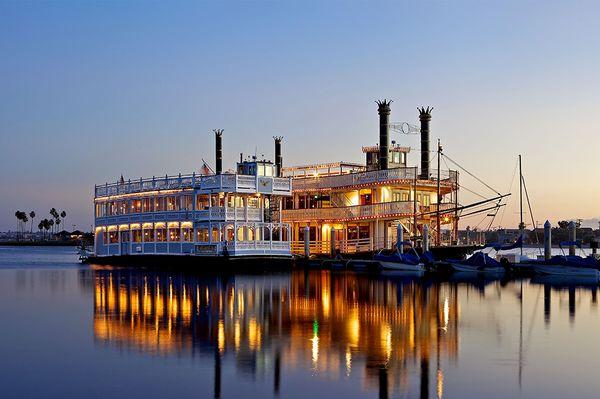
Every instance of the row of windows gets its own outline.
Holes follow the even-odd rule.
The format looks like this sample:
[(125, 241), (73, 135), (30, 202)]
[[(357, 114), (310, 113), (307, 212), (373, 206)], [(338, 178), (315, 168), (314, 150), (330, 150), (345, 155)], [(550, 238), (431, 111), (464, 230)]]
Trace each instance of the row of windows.
[[(194, 197), (192, 193), (183, 195), (174, 195), (122, 200), (108, 201), (96, 204), (96, 217), (132, 214), (139, 213), (167, 211), (193, 210)], [(260, 197), (231, 195), (227, 196), (220, 194), (214, 194), (212, 195), (204, 194), (196, 196), (196, 210), (202, 210), (217, 206), (224, 207), (227, 202), (227, 207), (239, 207), (260, 208)]]
[[(131, 242), (135, 243), (150, 242), (194, 242), (194, 229), (190, 227), (144, 227), (143, 229), (137, 228), (132, 228), (131, 230), (111, 231), (102, 233), (102, 241), (104, 245)], [(236, 234), (234, 226), (228, 226), (223, 230), (213, 227), (211, 232), (209, 228), (199, 228), (196, 232), (196, 242), (210, 242), (212, 237), (212, 242), (225, 241), (234, 241), (234, 236), (239, 241), (269, 240), (270, 239), (277, 241), (282, 237), (287, 241), (287, 229), (274, 228), (271, 232), (267, 227), (259, 228), (239, 226)]]
[[(332, 203), (330, 195), (316, 194), (310, 194), (306, 195), (301, 195), (297, 196), (297, 209), (304, 209), (327, 208), (332, 206)], [(395, 202), (404, 201), (402, 202), (410, 201), (410, 191), (393, 190), (391, 193), (391, 201)], [(373, 204), (373, 199), (371, 190), (360, 190), (363, 191), (368, 191), (368, 193), (361, 193), (358, 197), (358, 205), (368, 205)], [(424, 206), (429, 206), (431, 202), (430, 195), (417, 192), (417, 201)], [(283, 210), (296, 209), (294, 206), (294, 197), (286, 197), (283, 202)]]

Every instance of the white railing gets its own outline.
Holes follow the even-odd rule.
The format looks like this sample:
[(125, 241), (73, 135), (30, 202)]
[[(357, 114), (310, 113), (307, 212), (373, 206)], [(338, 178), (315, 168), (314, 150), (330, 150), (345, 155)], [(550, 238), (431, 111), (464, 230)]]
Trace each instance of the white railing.
[[(334, 247), (344, 254), (374, 251), (384, 247), (384, 243), (377, 243), (371, 238), (365, 238), (361, 239), (336, 240)], [(329, 240), (321, 240), (319, 241), (310, 241), (309, 246), (310, 254), (331, 254), (331, 244)], [(305, 253), (305, 241), (291, 241), (291, 250), (293, 254), (304, 255)]]
[[(372, 218), (381, 217), (389, 215), (413, 215), (414, 205), (413, 201), (398, 201), (396, 202), (390, 202), (367, 205), (361, 205), (345, 207), (333, 208), (296, 209), (292, 210), (282, 210), (282, 220), (288, 222), (322, 220), (348, 220), (372, 217)], [(420, 204), (417, 204), (417, 210)]]
[[(418, 169), (409, 167), (403, 167), (384, 170), (380, 170), (352, 173), (343, 175), (305, 178), (294, 179), (293, 188), (294, 191), (301, 191), (338, 188), (354, 186), (364, 184), (382, 183), (392, 180), (415, 180), (415, 173), (419, 179)], [(457, 181), (458, 176), (457, 171), (447, 170), (441, 172), (441, 180), (445, 183), (453, 183)], [(437, 179), (437, 173), (430, 175), (430, 179)]]
[[(203, 176), (194, 174), (184, 175), (146, 178), (141, 178), (137, 180), (131, 180), (95, 186), (95, 197), (101, 197), (158, 190), (174, 189), (197, 188), (205, 190), (217, 190), (234, 191), (238, 188), (246, 190), (257, 190), (256, 176), (229, 174)], [(262, 179), (272, 179), (272, 191), (276, 194), (291, 194), (291, 178), (269, 177), (259, 177)]]

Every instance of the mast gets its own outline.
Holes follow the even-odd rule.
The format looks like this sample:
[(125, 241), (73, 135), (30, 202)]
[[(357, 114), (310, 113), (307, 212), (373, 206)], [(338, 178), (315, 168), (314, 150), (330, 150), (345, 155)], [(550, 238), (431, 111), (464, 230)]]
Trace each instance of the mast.
[(437, 215), (436, 220), (436, 237), (437, 245), (440, 246), (441, 244), (441, 231), (440, 210), (440, 202), (441, 198), (440, 185), (440, 180), (441, 168), (440, 161), (442, 149), (439, 138), (438, 140), (437, 163), (437, 198), (436, 211)]
[[(522, 168), (521, 157), (520, 153), (518, 157), (519, 163), (519, 167), (520, 189), (520, 194), (519, 198), (520, 206), (520, 221), (519, 226), (520, 236), (523, 237), (525, 224), (524, 225), (523, 218), (523, 181)], [(521, 249), (520, 254), (523, 255), (523, 248), (521, 244)]]

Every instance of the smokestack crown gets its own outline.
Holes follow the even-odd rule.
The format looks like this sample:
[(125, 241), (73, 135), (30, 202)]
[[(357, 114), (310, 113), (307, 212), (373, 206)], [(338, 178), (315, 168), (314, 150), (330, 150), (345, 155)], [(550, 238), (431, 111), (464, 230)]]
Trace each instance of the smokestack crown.
[(276, 168), (275, 172), (277, 177), (281, 177), (282, 175), (283, 162), (281, 149), (281, 145), (283, 137), (284, 136), (274, 136), (275, 144), (275, 168)]
[(431, 112), (434, 108), (428, 106), (427, 108), (423, 107), (417, 109), (419, 112), (419, 116), (421, 127), (420, 129), (421, 133), (421, 178), (426, 180), (430, 178), (429, 149), (430, 149), (429, 140), (429, 132), (430, 134), (429, 124), (431, 120)]
[(378, 106), (380, 135), (379, 142), (379, 168), (382, 170), (388, 169), (389, 143), (389, 116), (391, 112), (390, 104), (392, 103), (392, 100), (383, 99), (376, 102)]
[(375, 102), (378, 104), (378, 112), (381, 116), (382, 114), (389, 115), (391, 112), (390, 104), (394, 101), (385, 99), (383, 100), (379, 100)]
[(222, 172), (222, 135), (224, 130), (222, 129), (216, 129), (212, 131), (214, 131), (215, 135), (215, 170), (216, 174), (221, 174)]

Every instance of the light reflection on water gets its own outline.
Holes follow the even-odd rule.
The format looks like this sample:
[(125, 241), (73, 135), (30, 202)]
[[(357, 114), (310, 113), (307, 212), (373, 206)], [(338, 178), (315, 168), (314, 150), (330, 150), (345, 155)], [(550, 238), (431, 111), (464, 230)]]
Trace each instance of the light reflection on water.
[(70, 264), (48, 268), (13, 269), (0, 269), (0, 315), (6, 326), (0, 330), (0, 383), (10, 388), (6, 397), (39, 396), (40, 388), (46, 397), (70, 396), (155, 397), (342, 397), (500, 398), (505, 397), (596, 397), (600, 349), (595, 343), (600, 326), (596, 284), (589, 281), (542, 278), (515, 280), (487, 279), (458, 274), (443, 278), (407, 279), (402, 277), (312, 270), (287, 273), (202, 275), (186, 272), (131, 269), (82, 269)]

